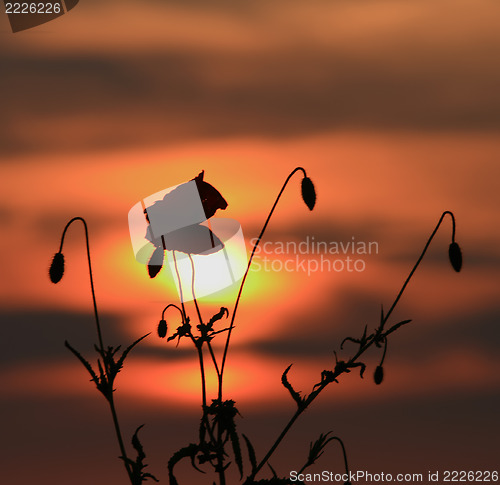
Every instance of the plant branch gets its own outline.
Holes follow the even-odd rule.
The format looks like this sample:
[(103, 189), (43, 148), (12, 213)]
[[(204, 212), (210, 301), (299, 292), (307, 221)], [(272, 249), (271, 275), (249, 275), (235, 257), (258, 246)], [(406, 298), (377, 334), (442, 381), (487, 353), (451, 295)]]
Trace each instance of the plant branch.
[[(293, 425), (298, 418), (320, 394), (327, 385), (333, 382), (338, 382), (337, 379), (341, 374), (350, 372), (350, 368), (354, 366), (361, 355), (362, 355), (374, 344), (379, 345), (379, 342), (384, 341), (385, 345), (382, 362), (385, 357), (387, 346), (387, 335), (393, 332), (409, 321), (398, 322), (384, 333), (383, 328), (389, 317), (399, 301), (413, 275), (421, 262), (431, 242), (439, 228), (444, 218), (448, 214), (452, 219), (452, 242), (454, 242), (455, 232), (455, 219), (453, 213), (445, 210), (442, 214), (437, 224), (426, 243), (423, 250), (409, 274), (402, 287), (395, 299), (388, 313), (384, 316), (382, 311), (380, 324), (376, 332), (361, 342), (358, 351), (346, 362), (337, 362), (334, 371), (330, 373), (326, 379), (318, 384), (317, 389), (313, 390), (303, 401), (303, 406), (299, 406), (297, 410), (286, 425), (278, 437), (264, 457), (254, 469), (245, 482), (249, 484), (268, 461)], [(344, 449), (344, 456), (346, 461), (345, 453)], [(347, 460), (345, 463), (347, 469)]]

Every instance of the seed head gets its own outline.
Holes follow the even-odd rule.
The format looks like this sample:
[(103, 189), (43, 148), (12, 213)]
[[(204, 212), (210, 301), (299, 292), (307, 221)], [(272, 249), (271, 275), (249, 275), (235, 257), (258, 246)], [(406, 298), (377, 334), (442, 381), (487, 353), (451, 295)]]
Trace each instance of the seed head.
[(456, 272), (460, 272), (462, 265), (462, 255), (461, 250), (459, 246), (456, 242), (452, 242), (449, 247), (449, 256), (450, 262), (453, 268)]
[(312, 211), (315, 205), (316, 201), (316, 193), (314, 185), (312, 181), (309, 177), (304, 177), (302, 180), (301, 191), (302, 189), (302, 197), (308, 208)]
[(54, 256), (51, 265), (49, 269), (49, 276), (52, 283), (56, 284), (62, 279), (64, 272), (64, 257), (61, 252), (57, 252)]
[(168, 328), (166, 320), (162, 319), (161, 319), (158, 325), (158, 330), (157, 328), (158, 334), (158, 336), (161, 338), (165, 338), (167, 331)]
[(380, 364), (375, 370), (374, 375), (374, 380), (375, 384), (380, 385), (382, 382), (384, 377), (384, 373), (383, 368)]

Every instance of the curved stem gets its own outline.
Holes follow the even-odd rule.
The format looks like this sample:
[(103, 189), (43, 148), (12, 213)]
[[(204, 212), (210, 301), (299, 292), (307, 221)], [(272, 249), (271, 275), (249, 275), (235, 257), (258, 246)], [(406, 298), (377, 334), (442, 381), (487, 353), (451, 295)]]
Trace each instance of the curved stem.
[(349, 475), (349, 469), (348, 465), (347, 456), (344, 444), (342, 440), (338, 437), (333, 437), (330, 439), (338, 441), (340, 444), (342, 449), (345, 467), (346, 473), (348, 477)]
[(386, 356), (387, 350), (388, 340), (386, 336), (384, 339), (384, 350), (381, 361), (380, 360), (379, 366), (382, 366), (384, 362)]
[[(85, 230), (85, 235), (87, 255), (88, 264), (93, 305), (100, 350), (101, 355), (104, 356), (104, 345), (100, 325), (96, 301), (90, 253), (88, 228), (85, 219), (81, 217), (73, 217), (66, 225), (63, 231), (60, 244), (59, 252), (62, 253), (63, 246), (67, 230), (73, 222), (78, 221), (82, 222)], [(134, 480), (123, 441), (122, 436), (112, 392), (108, 400), (112, 416), (115, 432), (126, 470), (132, 485), (134, 484)], [(104, 366), (107, 379), (109, 379), (109, 369), (107, 364), (107, 360), (103, 357)]]
[(282, 195), (289, 181), (296, 172), (301, 171), (305, 178), (307, 175), (305, 169), (301, 167), (297, 167), (289, 174), (282, 187), (276, 199), (254, 246), (248, 262), (246, 270), (242, 280), (236, 300), (229, 328), (221, 365), (219, 380), (219, 399), (222, 400), (222, 394), (223, 376), (232, 330), (234, 326), (235, 318), (242, 292), (247, 277), (257, 248), (266, 230), (271, 218)]
[(100, 348), (104, 351), (104, 347), (103, 340), (100, 325), (96, 301), (91, 262), (88, 229), (86, 221), (81, 217), (75, 217), (66, 224), (61, 239), (59, 252), (62, 253), (63, 246), (66, 233), (71, 224), (76, 221), (81, 221), (83, 224), (85, 232), (86, 247), (90, 280), (91, 291), (92, 295), (93, 305), (95, 318), (98, 337)]
[(425, 245), (423, 250), (414, 266), (410, 272), (402, 287), (393, 303), (383, 320), (384, 325), (399, 301), (408, 284), (412, 277), (422, 260), (425, 254), (440, 226), (443, 220), (446, 215), (450, 215), (452, 222), (452, 242), (456, 241), (455, 240), (455, 219), (454, 214), (450, 211), (444, 211), (441, 216), (435, 228), (431, 234)]
[(184, 315), (182, 311), (177, 305), (173, 304), (169, 304), (163, 309), (162, 314), (162, 319), (164, 319), (165, 311), (170, 307), (175, 307), (181, 314), (182, 321), (184, 324)]

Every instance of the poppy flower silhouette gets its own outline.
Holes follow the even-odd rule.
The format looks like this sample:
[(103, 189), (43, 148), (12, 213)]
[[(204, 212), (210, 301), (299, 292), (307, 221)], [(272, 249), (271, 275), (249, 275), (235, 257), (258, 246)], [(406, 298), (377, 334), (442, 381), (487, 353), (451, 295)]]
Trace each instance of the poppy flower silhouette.
[(64, 15), (72, 9), (78, 4), (79, 0), (61, 0), (49, 2), (30, 1), (20, 2), (9, 2), (4, 0), (5, 8), (11, 27), (13, 33), (33, 28), (53, 20)]
[[(178, 288), (181, 299), (193, 293), (195, 285), (199, 296), (210, 294), (232, 285), (243, 275), (241, 260), (246, 263), (246, 250), (240, 224), (230, 219), (210, 219), (220, 210), (226, 210), (228, 203), (216, 188), (204, 180), (204, 170), (190, 181), (165, 190), (146, 198), (140, 204), (142, 208), (142, 223), (137, 218), (138, 203), (129, 211), (129, 228), (136, 258), (139, 262), (147, 264), (147, 270), (150, 278), (155, 278), (164, 266), (166, 255), (173, 274), (179, 279), (189, 280), (192, 284), (189, 292), (182, 291), (182, 282), (178, 281)], [(142, 225), (142, 243), (139, 239), (138, 229)], [(197, 285), (193, 283), (195, 272)]]

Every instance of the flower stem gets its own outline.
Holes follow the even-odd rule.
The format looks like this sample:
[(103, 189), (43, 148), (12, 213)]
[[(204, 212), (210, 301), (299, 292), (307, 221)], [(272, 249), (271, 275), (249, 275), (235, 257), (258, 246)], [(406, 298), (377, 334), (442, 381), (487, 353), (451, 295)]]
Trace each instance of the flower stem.
[(428, 239), (418, 259), (409, 274), (388, 312), (385, 316), (383, 320), (384, 325), (399, 301), (406, 288), (412, 277), (422, 260), (425, 254), (440, 226), (443, 220), (446, 215), (450, 215), (452, 222), (452, 243), (455, 239), (455, 229), (456, 227), (454, 214), (450, 211), (444, 211), (441, 216), (435, 228)]
[(63, 246), (66, 233), (71, 224), (76, 221), (80, 221), (84, 224), (86, 247), (88, 263), (90, 282), (93, 303), (94, 313), (99, 343), (101, 349), (104, 350), (103, 340), (100, 325), (96, 301), (92, 270), (91, 261), (88, 230), (87, 224), (84, 218), (80, 217), (75, 217), (66, 224), (61, 239), (59, 252), (62, 253)]
[(274, 203), (262, 229), (252, 250), (252, 252), (248, 262), (246, 270), (242, 280), (236, 300), (229, 328), (224, 350), (221, 365), (219, 379), (219, 400), (222, 400), (223, 375), (231, 336), (236, 314), (244, 285), (247, 277), (257, 248), (266, 230), (271, 218), (282, 195), (288, 183), (294, 174), (301, 170), (305, 177), (307, 176), (305, 169), (301, 167), (297, 167), (289, 174), (282, 187)]
[[(106, 359), (104, 357), (104, 351), (105, 349), (103, 341), (99, 318), (96, 301), (91, 262), (88, 228), (87, 224), (84, 218), (80, 217), (73, 217), (66, 225), (63, 231), (60, 244), (59, 252), (62, 253), (63, 246), (66, 233), (71, 224), (76, 221), (81, 221), (84, 227), (89, 274), (93, 305), (100, 351), (99, 353), (103, 356), (103, 361), (105, 369), (106, 377), (109, 381), (109, 370)], [(128, 476), (132, 485), (134, 485), (134, 480), (126, 452), (118, 419), (114, 402), (113, 394), (112, 391), (108, 399), (113, 421), (116, 435), (120, 450)]]

